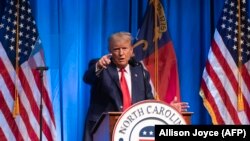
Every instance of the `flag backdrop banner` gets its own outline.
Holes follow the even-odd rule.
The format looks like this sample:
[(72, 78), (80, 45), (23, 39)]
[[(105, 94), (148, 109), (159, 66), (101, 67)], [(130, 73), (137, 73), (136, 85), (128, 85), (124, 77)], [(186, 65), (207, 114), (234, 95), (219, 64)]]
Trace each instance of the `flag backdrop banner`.
[(249, 63), (250, 56), (250, 20), (247, 14), (247, 2), (249, 1), (243, 0), (238, 1), (236, 0), (226, 0), (224, 6), (223, 10), (214, 33), (214, 35), (205, 68), (203, 74), (201, 84), (201, 89), (200, 94), (203, 100), (203, 102), (208, 111), (211, 116), (213, 124), (250, 124), (250, 61)]
[(178, 66), (174, 48), (169, 34), (167, 28), (167, 20), (165, 14), (164, 7), (161, 1), (157, 0), (150, 0), (144, 18), (141, 28), (139, 30), (137, 37), (137, 41), (134, 46), (134, 50), (136, 59), (142, 62), (143, 66), (149, 71), (151, 79), (151, 84), (153, 88), (153, 93), (155, 94), (156, 98), (169, 103), (173, 100), (176, 95), (178, 101), (180, 101), (179, 77), (178, 74)]
[[(41, 79), (39, 71), (35, 69), (41, 66), (45, 66), (43, 51), (36, 24), (32, 15), (29, 0), (6, 0), (3, 15), (0, 20), (0, 140), (3, 141), (7, 140), (12, 141), (18, 140), (19, 141), (40, 141), (40, 127), (42, 127), (42, 137), (43, 141), (55, 141), (56, 139), (55, 123), (52, 105), (50, 96), (50, 92), (47, 85), (46, 75)], [(40, 110), (41, 92), (42, 94), (42, 122), (40, 121)], [(39, 125), (42, 123), (42, 126)]]

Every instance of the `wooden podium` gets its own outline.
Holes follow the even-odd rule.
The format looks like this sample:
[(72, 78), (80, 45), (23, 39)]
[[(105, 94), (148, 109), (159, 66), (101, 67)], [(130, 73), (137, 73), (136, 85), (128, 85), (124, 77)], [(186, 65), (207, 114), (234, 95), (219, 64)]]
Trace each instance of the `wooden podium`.
[(107, 113), (103, 113), (100, 119), (99, 119), (92, 132), (93, 137), (93, 141), (111, 141), (112, 139), (112, 134), (114, 127), (116, 123), (116, 122), (120, 116), (121, 114), (121, 112), (109, 112)]
[[(92, 132), (93, 136), (93, 141), (110, 141), (112, 140), (112, 136), (113, 130), (117, 120), (118, 120), (121, 114), (121, 112), (109, 112), (107, 113), (103, 113), (100, 119), (99, 119)], [(191, 124), (191, 115), (194, 113), (190, 112), (183, 112), (182, 114), (187, 124)]]

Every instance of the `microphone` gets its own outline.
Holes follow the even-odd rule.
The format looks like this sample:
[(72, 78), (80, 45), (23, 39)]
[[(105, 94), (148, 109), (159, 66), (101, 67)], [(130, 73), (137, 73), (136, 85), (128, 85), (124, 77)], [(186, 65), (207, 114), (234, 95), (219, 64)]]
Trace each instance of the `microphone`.
[(129, 61), (129, 64), (134, 67), (137, 66), (141, 65), (142, 67), (142, 64), (140, 62), (136, 61), (137, 60), (133, 57), (131, 57)]
[(36, 70), (38, 70), (40, 74), (41, 79), (43, 76), (43, 72), (49, 69), (48, 68), (47, 66), (39, 66), (41, 67), (36, 67)]
[(46, 66), (39, 66), (41, 67), (36, 67), (36, 70), (42, 70), (40, 71), (48, 70), (48, 67)]

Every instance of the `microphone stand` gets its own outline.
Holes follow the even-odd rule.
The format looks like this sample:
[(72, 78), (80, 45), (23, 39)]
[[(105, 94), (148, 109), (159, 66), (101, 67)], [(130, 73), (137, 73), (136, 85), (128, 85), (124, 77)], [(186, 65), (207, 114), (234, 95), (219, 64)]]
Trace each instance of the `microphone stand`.
[(41, 93), (40, 102), (40, 122), (39, 120), (40, 124), (40, 141), (42, 141), (42, 118), (43, 116), (42, 115), (43, 111), (42, 113), (43, 107), (42, 103), (43, 99), (43, 92), (44, 94), (43, 85), (43, 72), (49, 69), (47, 68), (49, 67), (43, 66), (39, 66), (41, 67), (37, 67), (36, 70), (38, 70), (40, 75), (40, 81), (41, 79), (40, 84)]

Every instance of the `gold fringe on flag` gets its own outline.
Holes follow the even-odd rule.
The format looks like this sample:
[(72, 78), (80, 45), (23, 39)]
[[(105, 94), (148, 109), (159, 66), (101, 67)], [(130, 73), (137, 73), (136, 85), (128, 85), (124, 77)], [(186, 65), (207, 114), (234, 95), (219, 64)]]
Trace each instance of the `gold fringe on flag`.
[(240, 111), (244, 110), (244, 106), (243, 95), (241, 91), (238, 95), (237, 100), (237, 104), (239, 112)]
[(18, 95), (19, 94), (15, 95), (15, 98), (13, 110), (12, 114), (14, 118), (18, 115), (20, 114), (19, 105), (19, 99)]

